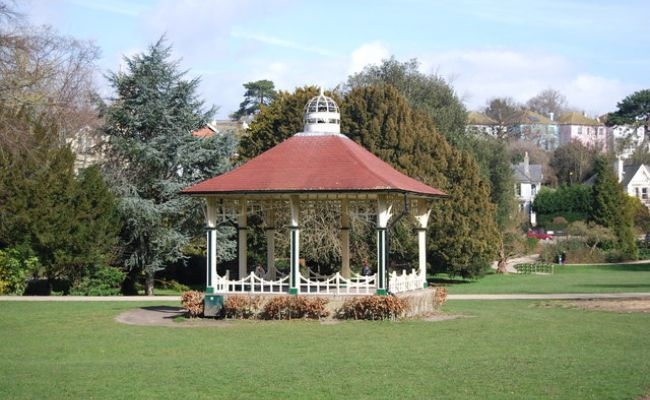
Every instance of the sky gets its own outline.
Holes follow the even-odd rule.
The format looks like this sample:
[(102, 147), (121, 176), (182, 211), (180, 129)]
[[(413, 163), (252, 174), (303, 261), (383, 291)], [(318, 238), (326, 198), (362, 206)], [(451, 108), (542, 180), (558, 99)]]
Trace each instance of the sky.
[(298, 87), (312, 84), (329, 90), (345, 82), (350, 75), (392, 57), (401, 62), (417, 59), (421, 72), (442, 77), (451, 85), (468, 110), (483, 110), (490, 98), (509, 97), (523, 103), (547, 88), (563, 93), (571, 107), (594, 117), (615, 110), (618, 102), (637, 91), (650, 88), (650, 35), (646, 27), (650, 4), (648, 0), (519, 0), (328, 0), (24, 0), (16, 4), (31, 23), (50, 25), (61, 34), (94, 42), (101, 51), (98, 79), (104, 97), (110, 97), (110, 88), (103, 75), (124, 68), (124, 58), (143, 52), (164, 34), (172, 48), (173, 59), (178, 60), (188, 79), (200, 77), (199, 94), (207, 104), (218, 106), (217, 119), (227, 119), (243, 99), (244, 83), (265, 79), (273, 81), (277, 90), (292, 92)]

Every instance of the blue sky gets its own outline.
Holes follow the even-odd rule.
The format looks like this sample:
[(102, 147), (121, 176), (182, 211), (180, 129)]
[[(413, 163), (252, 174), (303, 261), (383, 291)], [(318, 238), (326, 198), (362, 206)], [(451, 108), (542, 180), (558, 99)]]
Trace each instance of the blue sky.
[[(480, 110), (490, 98), (509, 96), (522, 103), (545, 89), (555, 89), (566, 96), (570, 105), (593, 116), (616, 110), (616, 103), (636, 91), (650, 88), (650, 35), (646, 28), (650, 2), (643, 0), (602, 1), (598, 0), (539, 0), (535, 1), (493, 0), (374, 0), (321, 1), (307, 0), (28, 0), (19, 6), (32, 23), (51, 25), (62, 34), (93, 41), (102, 51), (99, 67), (102, 72), (119, 70), (123, 57), (142, 52), (164, 34), (173, 48), (174, 57), (190, 77), (201, 76), (201, 97), (220, 108), (216, 118), (225, 118), (236, 109), (243, 98), (243, 83), (270, 78), (278, 89), (289, 91), (305, 85), (318, 85), (330, 90), (369, 64), (376, 64), (391, 56), (402, 62), (416, 57), (423, 73), (441, 75), (451, 84), (469, 110)], [(105, 80), (99, 80), (108, 96)]]

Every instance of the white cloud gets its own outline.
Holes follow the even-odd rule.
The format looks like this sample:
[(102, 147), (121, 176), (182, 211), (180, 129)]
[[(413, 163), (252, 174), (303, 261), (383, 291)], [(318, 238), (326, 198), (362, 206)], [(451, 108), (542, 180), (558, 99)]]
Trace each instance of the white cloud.
[(564, 89), (567, 98), (571, 99), (571, 103), (579, 106), (581, 110), (587, 112), (590, 116), (595, 116), (616, 110), (616, 104), (632, 92), (630, 89), (625, 87), (620, 81), (587, 74), (579, 74), (567, 84)]
[(375, 41), (375, 42), (363, 44), (354, 50), (351, 55), (350, 64), (348, 70), (348, 74), (353, 74), (361, 71), (368, 65), (379, 64), (381, 61), (390, 57), (390, 52), (386, 45), (379, 41)]
[(619, 81), (580, 72), (584, 67), (564, 57), (547, 52), (531, 51), (519, 51), (512, 49), (469, 49), (430, 54), (420, 59), (422, 71), (426, 73), (436, 73), (449, 81), (468, 108), (473, 110), (482, 109), (492, 97), (510, 97), (523, 103), (545, 89), (552, 88), (565, 95), (570, 106), (577, 107), (593, 115), (600, 114), (614, 110), (617, 102), (630, 93), (630, 89), (626, 87)]

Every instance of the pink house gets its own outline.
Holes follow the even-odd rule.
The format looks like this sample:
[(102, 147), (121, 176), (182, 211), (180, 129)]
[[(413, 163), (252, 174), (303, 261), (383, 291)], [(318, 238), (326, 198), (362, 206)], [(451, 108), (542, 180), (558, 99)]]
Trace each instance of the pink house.
[(589, 118), (582, 114), (577, 112), (570, 112), (561, 116), (558, 120), (560, 143), (562, 145), (567, 144), (573, 141), (577, 141), (590, 148), (597, 148), (602, 152), (608, 151), (607, 131), (606, 126), (597, 120)]

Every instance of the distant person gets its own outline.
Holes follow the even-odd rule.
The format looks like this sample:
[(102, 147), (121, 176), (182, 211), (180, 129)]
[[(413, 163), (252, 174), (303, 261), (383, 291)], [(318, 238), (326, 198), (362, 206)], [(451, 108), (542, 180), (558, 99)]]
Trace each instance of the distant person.
[(363, 266), (362, 268), (361, 275), (365, 276), (369, 276), (373, 273), (372, 272), (368, 264), (367, 260), (364, 260)]
[(256, 268), (255, 269), (255, 275), (259, 276), (258, 277), (262, 278), (264, 277), (266, 273), (264, 269), (261, 264), (257, 264)]

